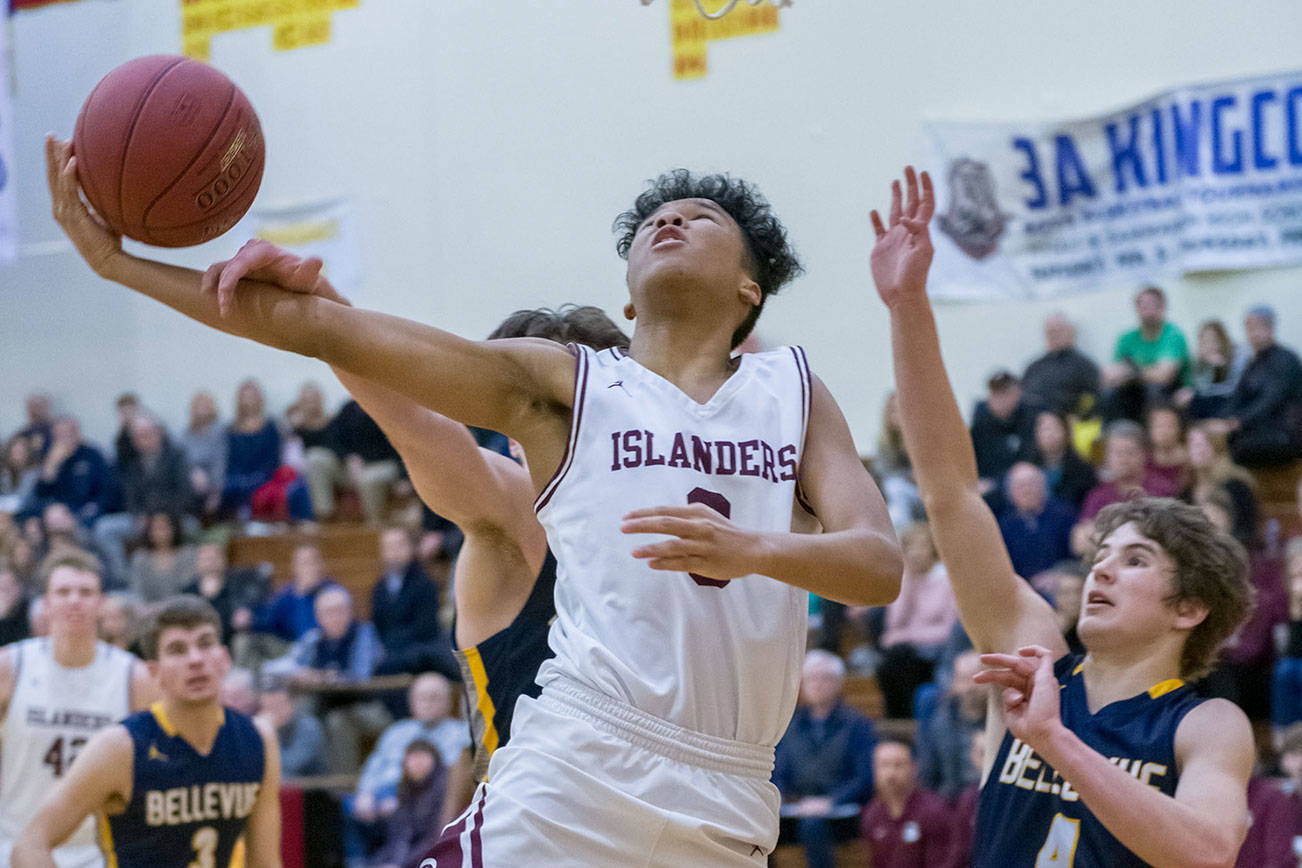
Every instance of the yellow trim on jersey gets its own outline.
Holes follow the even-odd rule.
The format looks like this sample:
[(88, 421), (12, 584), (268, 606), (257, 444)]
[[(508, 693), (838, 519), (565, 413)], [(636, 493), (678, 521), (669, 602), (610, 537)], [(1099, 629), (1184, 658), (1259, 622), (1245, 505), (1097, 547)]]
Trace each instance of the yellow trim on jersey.
[(105, 858), (105, 868), (118, 868), (118, 862), (115, 851), (110, 824), (107, 816), (103, 813), (99, 813), (96, 818), (99, 835), (99, 846)]
[(1173, 678), (1161, 682), (1149, 688), (1148, 693), (1152, 699), (1156, 699), (1183, 686), (1185, 682), (1178, 678)]
[(245, 868), (246, 858), (246, 848), (244, 835), (241, 835), (236, 841), (234, 846), (229, 864), (229, 868)]
[(472, 677), (477, 697), (477, 708), (484, 720), (484, 729), (481, 746), (490, 757), (499, 744), (499, 737), (494, 724), (495, 708), (488, 691), (488, 678), (477, 646), (464, 649), (466, 661)]
[(154, 716), (158, 724), (169, 737), (175, 737), (178, 733), (176, 728), (167, 715), (164, 709), (161, 701), (157, 701), (150, 706), (150, 711)]
[(1081, 673), (1084, 667), (1084, 661), (1083, 661), (1075, 667), (1071, 674), (1074, 676)]

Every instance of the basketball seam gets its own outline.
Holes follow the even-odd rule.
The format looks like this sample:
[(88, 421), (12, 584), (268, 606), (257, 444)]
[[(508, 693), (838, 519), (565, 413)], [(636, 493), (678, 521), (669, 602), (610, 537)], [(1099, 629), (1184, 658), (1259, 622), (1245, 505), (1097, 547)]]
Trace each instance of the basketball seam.
[[(123, 149), (119, 168), (118, 187), (116, 202), (119, 210), (119, 216), (123, 224), (122, 228), (125, 233), (126, 214), (123, 205), (123, 195), (125, 184), (125, 169), (135, 131), (143, 108), (149, 97), (165, 75), (182, 63), (186, 62), (187, 58), (177, 57), (173, 63), (160, 70), (138, 102), (129, 127)], [(143, 217), (139, 229), (144, 230)]]
[[(209, 128), (207, 136), (204, 140), (205, 145), (177, 174), (173, 179), (143, 210), (141, 216), (141, 229), (147, 231), (147, 226), (150, 213), (155, 206), (179, 184), (189, 170), (203, 155), (214, 134), (226, 119), (234, 102), (237, 89), (233, 82), (229, 82), (230, 89), (225, 106), (213, 125)], [(200, 220), (184, 225), (189, 226), (204, 221)], [(169, 229), (182, 227), (166, 227)]]

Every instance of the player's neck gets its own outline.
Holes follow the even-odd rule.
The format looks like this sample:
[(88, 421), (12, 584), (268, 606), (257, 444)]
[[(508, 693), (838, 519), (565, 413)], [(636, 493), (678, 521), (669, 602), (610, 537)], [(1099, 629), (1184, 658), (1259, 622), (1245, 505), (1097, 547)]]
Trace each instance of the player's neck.
[(218, 701), (195, 703), (181, 702), (165, 697), (161, 701), (163, 712), (179, 734), (201, 754), (206, 754), (210, 751), (219, 731), (225, 720), (225, 711)]
[(640, 322), (631, 340), (629, 355), (640, 364), (672, 383), (699, 403), (706, 403), (738, 367), (730, 356), (730, 335), (722, 332), (717, 323), (688, 324), (681, 321)]
[(1091, 714), (1111, 703), (1138, 695), (1165, 681), (1179, 678), (1179, 648), (1168, 654), (1165, 649), (1155, 649), (1151, 647), (1143, 649), (1110, 649), (1103, 651), (1090, 650), (1084, 662), (1082, 673), (1084, 677), (1089, 708)]
[(66, 631), (52, 631), (50, 637), (52, 657), (57, 664), (66, 668), (83, 668), (92, 664), (96, 654), (97, 637), (95, 633), (83, 634)]

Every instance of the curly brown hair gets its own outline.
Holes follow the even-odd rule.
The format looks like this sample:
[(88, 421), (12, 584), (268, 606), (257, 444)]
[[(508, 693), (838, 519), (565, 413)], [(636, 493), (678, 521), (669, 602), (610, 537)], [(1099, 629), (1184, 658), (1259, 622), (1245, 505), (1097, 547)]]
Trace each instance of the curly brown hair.
[(1096, 517), (1093, 544), (1096, 549), (1112, 532), (1131, 522), (1140, 534), (1157, 543), (1175, 564), (1171, 592), (1166, 599), (1168, 606), (1189, 601), (1208, 608), (1206, 617), (1190, 631), (1182, 651), (1180, 665), (1181, 677), (1192, 682), (1210, 673), (1220, 646), (1248, 616), (1253, 604), (1253, 592), (1248, 580), (1248, 559), (1242, 546), (1229, 535), (1218, 530), (1197, 507), (1169, 498), (1140, 498), (1106, 506)]

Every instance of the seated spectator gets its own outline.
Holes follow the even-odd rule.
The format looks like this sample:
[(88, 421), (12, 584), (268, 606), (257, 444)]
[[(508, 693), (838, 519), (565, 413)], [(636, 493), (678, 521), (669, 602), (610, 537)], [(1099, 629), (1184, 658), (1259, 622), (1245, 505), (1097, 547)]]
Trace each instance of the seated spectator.
[(284, 679), (271, 679), (264, 686), (259, 699), (260, 716), (275, 730), (281, 755), (282, 775), (287, 779), (322, 775), (328, 772), (326, 733), (319, 720), (303, 708), (301, 703), (295, 702)]
[(188, 424), (178, 438), (178, 444), (185, 456), (189, 473), (190, 484), (196, 499), (196, 512), (206, 517), (215, 516), (220, 505), (225, 475), (227, 441), (226, 432), (219, 421), (216, 402), (211, 393), (200, 390), (190, 400)]
[(44, 508), (39, 519), (30, 524), (36, 529), (35, 538), (39, 543), (33, 554), (36, 564), (40, 563), (50, 556), (70, 549), (84, 551), (96, 557), (106, 569), (102, 579), (106, 589), (120, 589), (125, 581), (124, 575), (107, 571), (111, 562), (104, 554), (92, 535), (85, 526), (79, 523), (68, 506), (55, 501)]
[(1178, 492), (1162, 478), (1148, 471), (1144, 430), (1136, 423), (1125, 419), (1110, 423), (1105, 432), (1105, 456), (1102, 476), (1105, 480), (1088, 493), (1072, 535), (1072, 550), (1080, 556), (1090, 549), (1094, 519), (1104, 506), (1141, 496), (1173, 496)]
[(1250, 309), (1245, 316), (1245, 332), (1253, 354), (1228, 401), (1226, 417), (1231, 432), (1230, 445), (1235, 461), (1247, 467), (1263, 467), (1285, 464), (1302, 455), (1302, 361), (1295, 352), (1276, 343), (1274, 331), (1275, 313), (1272, 308), (1262, 305)]
[(31, 450), (28, 439), (15, 436), (5, 444), (3, 454), (0, 458), (0, 512), (15, 514), (28, 512), (34, 508), (35, 489), (41, 474), (39, 460)]
[(402, 775), (397, 788), (396, 809), (385, 820), (385, 844), (369, 863), (378, 868), (408, 868), (437, 843), (440, 837), (442, 808), (447, 788), (447, 769), (435, 747), (422, 738), (408, 744), (402, 759)]
[(416, 555), (415, 543), (410, 533), (403, 527), (390, 526), (381, 533), (380, 541), (383, 572), (373, 587), (371, 597), (371, 617), (385, 651), (380, 673), (417, 673), (434, 670), (458, 682), (461, 677), (460, 667), (452, 650), (451, 641), (439, 623), (439, 589), (425, 572)]
[(27, 638), (29, 634), (28, 612), (29, 601), (24, 589), (13, 571), (0, 561), (0, 645), (4, 645)]
[[(334, 433), (330, 426), (331, 418), (324, 409), (324, 396), (318, 384), (309, 381), (303, 384), (295, 401), (286, 411), (285, 418), (293, 438), (297, 439), (304, 458), (313, 450), (323, 448), (332, 451)], [(314, 512), (321, 516), (329, 515), (328, 511), (324, 512), (318, 508), (326, 505), (313, 502)]]
[(996, 490), (1011, 466), (1031, 450), (1034, 438), (1035, 412), (1021, 401), (1021, 385), (1014, 375), (1005, 370), (992, 375), (987, 382), (988, 397), (976, 405), (971, 424), (971, 435), (976, 455), (977, 469), (985, 491)]
[[(263, 673), (272, 677), (287, 677), (292, 685), (311, 689), (316, 686), (365, 681), (371, 678), (383, 652), (373, 625), (356, 619), (351, 596), (344, 587), (333, 585), (322, 589), (315, 595), (314, 606), (317, 625), (296, 641), (284, 657), (264, 664)], [(391, 720), (383, 704), (376, 700), (356, 701), (351, 698), (318, 697), (317, 712), (322, 714), (331, 745), (332, 772), (349, 773), (359, 768), (359, 741), (363, 736), (376, 737)]]
[(1070, 539), (1076, 516), (1076, 510), (1049, 496), (1044, 472), (1029, 462), (1019, 462), (1009, 471), (1007, 484), (1008, 504), (999, 515), (998, 524), (1015, 571), (1027, 579), (1070, 556)]
[(134, 391), (120, 394), (115, 401), (115, 411), (119, 421), (119, 427), (114, 439), (114, 463), (120, 469), (136, 458), (136, 450), (132, 438), (132, 423), (142, 411), (140, 398)]
[(1165, 484), (1174, 491), (1183, 491), (1187, 483), (1189, 457), (1185, 442), (1185, 428), (1183, 420), (1178, 411), (1168, 404), (1155, 404), (1148, 409), (1146, 419), (1146, 430), (1149, 448), (1147, 469), (1150, 474), (1162, 478)]
[(1271, 698), (1272, 720), (1277, 732), (1302, 721), (1302, 540), (1294, 539), (1288, 544), (1285, 556), (1289, 619), (1285, 645), (1272, 675), (1272, 691)]
[(1211, 490), (1195, 502), (1218, 529), (1237, 538), (1249, 556), (1249, 579), (1253, 588), (1254, 605), (1247, 619), (1223, 644), (1216, 667), (1199, 686), (1201, 695), (1225, 698), (1240, 706), (1256, 728), (1267, 730), (1270, 717), (1270, 679), (1276, 660), (1274, 638), (1277, 627), (1288, 622), (1288, 603), (1283, 581), (1283, 567), (1278, 557), (1266, 551), (1254, 524), (1244, 537), (1236, 534), (1235, 504), (1223, 490)]
[(183, 542), (179, 518), (169, 513), (160, 511), (148, 515), (144, 545), (132, 553), (128, 573), (128, 588), (146, 603), (155, 603), (179, 593), (192, 579), (196, 570), (196, 547)]
[(226, 441), (226, 463), (220, 510), (224, 514), (246, 518), (250, 514), (253, 494), (271, 480), (281, 462), (281, 438), (276, 426), (265, 414), (265, 399), (260, 385), (253, 379), (242, 382), (237, 391), (236, 417), (227, 430)]
[(1237, 465), (1232, 459), (1225, 433), (1213, 422), (1200, 422), (1191, 427), (1188, 434), (1189, 464), (1188, 486), (1183, 490), (1183, 498), (1194, 503), (1211, 491), (1223, 491), (1233, 503), (1232, 516), (1235, 522), (1231, 532), (1240, 541), (1256, 539), (1259, 525), (1259, 507), (1255, 492), (1256, 481), (1247, 470)]
[(1282, 736), (1280, 764), (1286, 778), (1281, 780), (1254, 775), (1248, 783), (1248, 807), (1251, 818), (1246, 837), (1239, 851), (1235, 868), (1295, 868), (1302, 860), (1302, 724), (1295, 724)]
[(915, 762), (909, 745), (899, 740), (890, 739), (879, 742), (875, 749), (873, 761), (876, 796), (862, 814), (861, 827), (873, 868), (933, 868), (946, 865), (950, 856), (952, 832), (948, 805), (942, 797), (918, 787)]
[(255, 570), (229, 570), (223, 545), (212, 542), (199, 545), (196, 550), (194, 580), (181, 591), (201, 597), (210, 603), (218, 613), (222, 623), (222, 642), (231, 648), (236, 634), (248, 631), (253, 625), (253, 612), (260, 603), (265, 591), (263, 577)]
[(1098, 366), (1087, 356), (1077, 349), (1075, 328), (1062, 312), (1053, 312), (1044, 319), (1045, 354), (1030, 363), (1024, 372), (1021, 383), (1024, 404), (1037, 410), (1044, 410), (1063, 415), (1079, 413), (1093, 406), (1098, 396), (1100, 377)]
[(110, 467), (99, 450), (83, 441), (80, 425), (72, 416), (62, 416), (53, 423), (50, 445), (42, 464), (41, 474), (35, 486), (35, 502), (41, 509), (52, 503), (63, 504), (69, 508), (78, 521), (88, 528), (114, 503), (115, 491)]
[(1059, 562), (1050, 569), (1030, 578), (1033, 587), (1053, 605), (1058, 621), (1059, 628), (1072, 654), (1085, 654), (1084, 647), (1077, 634), (1076, 629), (1080, 614), (1085, 575), (1087, 571), (1083, 563), (1078, 558)]
[(981, 668), (979, 655), (974, 649), (960, 653), (955, 659), (952, 677), (930, 716), (919, 722), (917, 748), (919, 779), (922, 786), (951, 800), (969, 787), (979, 782), (980, 767), (972, 768), (970, 761), (972, 734), (984, 730), (988, 690), (973, 681), (973, 677)]
[(922, 519), (924, 515), (921, 498), (914, 480), (911, 464), (904, 442), (899, 420), (897, 398), (894, 392), (888, 395), (883, 409), (881, 433), (871, 469), (880, 483), (896, 533), (901, 533), (915, 521)]
[(1140, 422), (1149, 404), (1165, 402), (1185, 381), (1190, 360), (1185, 336), (1179, 328), (1165, 319), (1166, 299), (1164, 292), (1156, 286), (1146, 286), (1135, 296), (1135, 308), (1139, 321), (1138, 328), (1123, 333), (1117, 340), (1112, 363), (1104, 367), (1102, 375), (1103, 390), (1100, 405), (1105, 421), (1110, 422), (1120, 418)]
[(270, 601), (255, 612), (253, 630), (269, 634), (285, 642), (294, 642), (317, 626), (315, 611), (315, 598), (322, 589), (341, 586), (326, 576), (319, 546), (313, 542), (302, 542), (295, 547), (291, 563), (291, 581), (274, 595)]
[(108, 644), (137, 653), (138, 628), (143, 611), (139, 601), (133, 594), (116, 590), (103, 595), (98, 618), (99, 637)]
[(260, 700), (254, 676), (250, 670), (239, 667), (231, 667), (222, 682), (220, 695), (222, 705), (249, 716), (257, 715), (260, 705)]
[(1051, 496), (1075, 510), (1079, 510), (1087, 494), (1097, 483), (1095, 470), (1077, 451), (1071, 438), (1068, 420), (1060, 414), (1042, 410), (1036, 417), (1033, 446), (1030, 460), (1044, 472)]
[(37, 462), (43, 460), (52, 441), (54, 417), (52, 410), (52, 402), (49, 395), (44, 393), (30, 393), (25, 400), (26, 424), (13, 436), (25, 440), (29, 451)]
[(877, 676), (883, 695), (886, 716), (899, 718), (912, 717), (912, 700), (916, 688), (932, 679), (936, 661), (944, 648), (957, 619), (957, 608), (944, 566), (939, 562), (929, 527), (926, 522), (918, 522), (902, 535), (901, 542), (904, 565), (900, 596), (886, 608), (886, 624), (880, 643), (884, 656), (877, 670)]
[(776, 749), (773, 779), (782, 797), (780, 842), (803, 844), (808, 868), (831, 868), (834, 864), (833, 845), (858, 837), (858, 816), (872, 795), (873, 776), (872, 757), (877, 738), (868, 719), (841, 700), (846, 666), (840, 658), (826, 650), (812, 650), (805, 657), (800, 688), (802, 700)]
[(1197, 333), (1195, 357), (1192, 362), (1189, 385), (1178, 390), (1173, 397), (1177, 407), (1181, 408), (1189, 419), (1224, 418), (1230, 398), (1250, 358), (1249, 353), (1232, 342), (1224, 325), (1219, 319), (1204, 321)]
[(366, 523), (377, 526), (383, 523), (386, 502), (390, 488), (402, 475), (401, 463), (396, 452), (378, 425), (370, 418), (356, 401), (349, 399), (330, 423), (328, 447), (310, 450), (306, 456), (306, 474), (314, 512), (319, 520), (329, 519), (335, 512), (334, 492), (336, 487), (357, 491)]
[(953, 801), (951, 850), (947, 864), (956, 868), (970, 865), (972, 861), (972, 850), (974, 842), (981, 777), (985, 762), (986, 735), (983, 728), (969, 731), (968, 769), (970, 774), (974, 772), (976, 780), (960, 792)]

